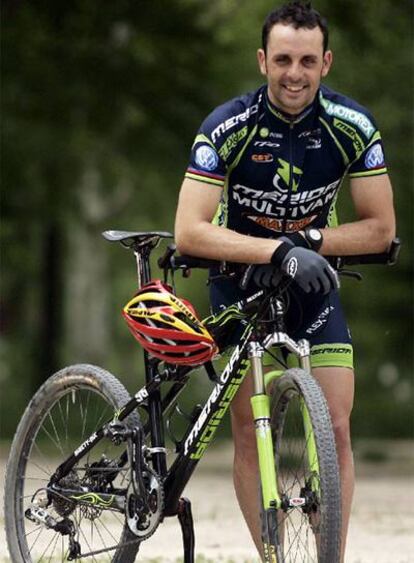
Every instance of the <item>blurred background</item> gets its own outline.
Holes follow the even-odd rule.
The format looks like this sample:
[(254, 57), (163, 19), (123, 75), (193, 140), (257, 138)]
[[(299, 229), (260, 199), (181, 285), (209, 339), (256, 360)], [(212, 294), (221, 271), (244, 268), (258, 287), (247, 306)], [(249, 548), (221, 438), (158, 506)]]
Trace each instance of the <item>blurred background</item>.
[[(141, 353), (119, 313), (136, 288), (134, 256), (99, 236), (104, 229), (145, 230), (173, 230), (176, 202), (193, 138), (202, 120), (215, 106), (243, 92), (257, 88), (262, 82), (256, 66), (256, 50), (260, 45), (262, 20), (276, 4), (269, 0), (145, 0), (106, 2), (79, 0), (66, 2), (7, 0), (2, 5), (2, 72), (1, 329), (0, 336), (1, 436), (11, 437), (29, 397), (50, 374), (69, 363), (87, 362), (100, 364), (116, 374), (132, 392), (142, 384)], [(399, 265), (392, 267), (364, 267), (364, 283), (344, 279), (342, 292), (355, 345), (357, 391), (352, 430), (356, 438), (407, 438), (413, 436), (413, 50), (413, 0), (337, 0), (315, 0), (313, 5), (329, 18), (334, 65), (325, 83), (367, 106), (376, 118), (383, 137), (391, 179), (394, 187), (398, 229), (403, 245)], [(209, 314), (204, 274), (195, 272), (189, 280), (178, 280), (179, 293), (190, 298), (203, 316)], [(341, 221), (353, 219), (348, 187), (344, 184), (338, 206)], [(206, 377), (194, 375), (194, 393), (202, 395)]]

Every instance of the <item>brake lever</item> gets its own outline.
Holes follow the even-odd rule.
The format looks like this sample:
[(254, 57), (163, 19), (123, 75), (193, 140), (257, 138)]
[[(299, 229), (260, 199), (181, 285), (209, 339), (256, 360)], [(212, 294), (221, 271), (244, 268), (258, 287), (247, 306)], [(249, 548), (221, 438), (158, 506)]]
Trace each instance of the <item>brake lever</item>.
[(207, 285), (210, 285), (211, 282), (216, 280), (225, 279), (230, 279), (235, 277), (237, 273), (233, 272), (229, 272), (231, 273), (216, 274), (218, 275), (209, 276), (207, 280)]
[(357, 280), (358, 281), (362, 281), (363, 279), (363, 277), (361, 273), (356, 271), (350, 270), (339, 269), (337, 272), (339, 276), (343, 276), (353, 278)]

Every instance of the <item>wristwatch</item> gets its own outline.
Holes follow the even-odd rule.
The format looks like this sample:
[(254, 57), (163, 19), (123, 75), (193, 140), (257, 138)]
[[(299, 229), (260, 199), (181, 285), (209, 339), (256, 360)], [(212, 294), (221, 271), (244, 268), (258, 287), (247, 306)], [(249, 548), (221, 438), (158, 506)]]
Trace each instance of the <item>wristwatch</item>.
[(304, 234), (305, 238), (309, 245), (311, 249), (318, 253), (321, 247), (323, 242), (323, 238), (322, 234), (320, 230), (316, 228), (309, 227), (304, 230)]

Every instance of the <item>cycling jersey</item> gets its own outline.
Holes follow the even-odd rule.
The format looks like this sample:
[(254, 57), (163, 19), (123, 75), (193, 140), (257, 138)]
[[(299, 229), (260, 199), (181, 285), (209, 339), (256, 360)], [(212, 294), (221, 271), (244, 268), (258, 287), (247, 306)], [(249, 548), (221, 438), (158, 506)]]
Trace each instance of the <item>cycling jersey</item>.
[(366, 109), (350, 99), (322, 86), (313, 103), (299, 115), (292, 119), (272, 105), (267, 95), (267, 87), (263, 86), (254, 92), (236, 98), (215, 109), (203, 123), (193, 144), (190, 163), (185, 177), (223, 187), (222, 200), (214, 221), (240, 233), (266, 237), (278, 236), (284, 232), (294, 232), (310, 225), (317, 227), (334, 226), (336, 222), (334, 203), (344, 176), (361, 177), (387, 173), (381, 137), (373, 119)]
[[(214, 219), (215, 223), (244, 234), (275, 239), (282, 234), (298, 231), (310, 226), (321, 228), (337, 225), (335, 202), (342, 181), (347, 174), (352, 178), (383, 174), (387, 172), (380, 133), (372, 117), (367, 110), (352, 100), (322, 85), (315, 100), (299, 115), (293, 117), (283, 113), (270, 102), (266, 85), (256, 91), (233, 99), (215, 109), (204, 121), (194, 141), (186, 177), (212, 185), (223, 187), (221, 201)], [(302, 297), (303, 323), (297, 335), (311, 340), (313, 366), (327, 365), (352, 367), (352, 348), (350, 336), (337, 295), (329, 300)], [(221, 281), (211, 283), (211, 300), (214, 311), (237, 300), (237, 282), (233, 281), (226, 285)], [(310, 334), (306, 333), (314, 323), (323, 323), (323, 329)], [(341, 358), (337, 353), (338, 349), (344, 351)], [(319, 303), (319, 308), (315, 308), (311, 303)]]

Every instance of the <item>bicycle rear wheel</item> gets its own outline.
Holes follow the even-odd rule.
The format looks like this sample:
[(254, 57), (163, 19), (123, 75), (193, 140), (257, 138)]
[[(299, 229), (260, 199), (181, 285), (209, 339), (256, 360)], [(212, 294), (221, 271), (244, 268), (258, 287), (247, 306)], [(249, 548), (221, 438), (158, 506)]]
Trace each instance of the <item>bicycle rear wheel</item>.
[(304, 563), (338, 563), (340, 558), (341, 507), (340, 481), (335, 442), (331, 421), (326, 401), (320, 386), (312, 376), (300, 369), (289, 369), (276, 382), (271, 404), (271, 421), (278, 489), (283, 506), (272, 515), (264, 514), (264, 530), (273, 529), (273, 541), (269, 542), (276, 547), (277, 563), (299, 562)]
[[(11, 558), (14, 563), (49, 561), (66, 561), (68, 554), (68, 537), (45, 526), (31, 521), (25, 516), (25, 512), (32, 503), (33, 496), (47, 498), (46, 492), (42, 492), (59, 465), (66, 458), (88, 437), (114, 415), (114, 411), (126, 403), (130, 397), (124, 386), (111, 374), (97, 367), (88, 365), (76, 365), (62, 370), (48, 379), (33, 397), (20, 422), (12, 445), (6, 472), (5, 489), (5, 517), (7, 541)], [(126, 563), (133, 562), (139, 547), (138, 543), (121, 544), (137, 539), (125, 523), (125, 516), (119, 512), (69, 501), (65, 498), (54, 497), (45, 508), (48, 514), (58, 520), (66, 516), (73, 521), (76, 531), (76, 540), (80, 543), (83, 553), (119, 546), (115, 549), (92, 557), (92, 561), (102, 560)], [(99, 488), (111, 470), (110, 461), (118, 458), (126, 445), (116, 447), (110, 440), (104, 439), (81, 459), (64, 479), (62, 486), (83, 492)], [(117, 474), (109, 489), (116, 490), (126, 489), (129, 481), (129, 461)], [(125, 421), (133, 427), (139, 424), (138, 413), (132, 412)]]

